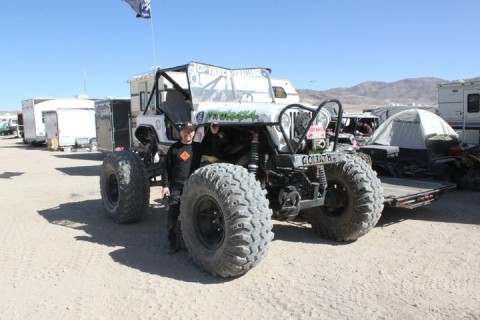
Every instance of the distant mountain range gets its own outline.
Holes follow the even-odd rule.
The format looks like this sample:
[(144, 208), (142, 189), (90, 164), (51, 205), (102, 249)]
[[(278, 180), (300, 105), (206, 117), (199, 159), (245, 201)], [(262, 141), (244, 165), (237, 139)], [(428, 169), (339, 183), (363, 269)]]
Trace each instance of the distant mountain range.
[[(367, 109), (395, 104), (400, 105), (422, 105), (436, 107), (438, 102), (438, 92), (437, 85), (440, 83), (450, 82), (447, 80), (429, 77), (405, 79), (393, 82), (386, 82), (368, 81), (349, 88), (336, 88), (320, 91), (304, 89), (297, 89), (301, 102), (306, 104), (317, 105), (326, 99), (339, 99), (346, 111), (357, 112)], [(480, 76), (472, 79), (465, 79), (465, 81), (480, 81)], [(6, 112), (0, 112), (1, 114)]]
[[(422, 78), (411, 78), (388, 83), (372, 81), (364, 82), (349, 88), (335, 88), (322, 91), (303, 89), (297, 89), (301, 102), (308, 104), (317, 105), (326, 99), (338, 99), (347, 111), (356, 112), (366, 109), (395, 104), (402, 105), (424, 105), (436, 107), (438, 102), (438, 92), (437, 85), (440, 83), (450, 82), (447, 80), (430, 77), (424, 77)], [(480, 77), (470, 79), (464, 81), (480, 81)]]

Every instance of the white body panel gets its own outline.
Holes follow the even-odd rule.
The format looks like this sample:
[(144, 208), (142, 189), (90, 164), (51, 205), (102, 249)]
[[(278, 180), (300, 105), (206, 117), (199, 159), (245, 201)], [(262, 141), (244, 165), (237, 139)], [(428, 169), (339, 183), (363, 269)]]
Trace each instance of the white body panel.
[(76, 145), (77, 139), (89, 141), (96, 136), (95, 117), (95, 112), (93, 108), (87, 109), (64, 109), (62, 108), (55, 111), (48, 111), (44, 112), (46, 139), (58, 139), (58, 147), (71, 146)]
[[(163, 115), (141, 115), (136, 118), (138, 118), (138, 122), (142, 124), (143, 125), (150, 125), (155, 128), (156, 131), (158, 136), (159, 140), (168, 144), (172, 144), (177, 142), (173, 140), (169, 140), (166, 135), (165, 128), (165, 116)], [(139, 143), (138, 139), (133, 140)], [(137, 145), (134, 146), (138, 146), (138, 143)]]

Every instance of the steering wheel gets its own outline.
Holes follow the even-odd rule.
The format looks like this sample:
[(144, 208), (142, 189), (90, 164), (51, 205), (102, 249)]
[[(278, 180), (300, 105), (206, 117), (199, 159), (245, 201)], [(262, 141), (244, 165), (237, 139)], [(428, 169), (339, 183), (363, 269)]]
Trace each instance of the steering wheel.
[(253, 102), (253, 95), (250, 93), (245, 93), (247, 94), (243, 94), (242, 97), (242, 101), (247, 102)]

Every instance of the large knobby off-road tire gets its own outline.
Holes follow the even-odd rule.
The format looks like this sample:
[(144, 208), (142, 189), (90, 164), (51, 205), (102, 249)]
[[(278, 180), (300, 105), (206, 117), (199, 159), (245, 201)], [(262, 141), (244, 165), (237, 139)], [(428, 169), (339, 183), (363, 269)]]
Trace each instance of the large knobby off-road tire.
[(209, 165), (196, 170), (186, 182), (181, 200), (180, 213), (181, 228), (186, 249), (194, 262), (206, 271), (215, 276), (226, 277), (232, 277), (241, 275), (257, 265), (265, 256), (273, 237), (271, 217), (272, 213), (266, 196), (266, 191), (262, 190), (257, 180), (245, 169), (239, 166), (225, 163)]
[(361, 158), (362, 159), (370, 166), (372, 166), (372, 160), (370, 156), (370, 155), (367, 154), (362, 152), (356, 152), (352, 154), (354, 155)]
[(150, 193), (149, 182), (144, 164), (138, 155), (130, 151), (110, 152), (105, 158), (102, 164), (102, 169), (100, 179), (100, 188), (103, 206), (107, 215), (113, 219), (116, 223), (132, 223), (140, 220), (147, 208), (149, 201)]
[(305, 210), (305, 215), (308, 221), (317, 235), (339, 241), (353, 241), (369, 232), (376, 224), (380, 218), (383, 207), (383, 198), (381, 184), (375, 173), (369, 165), (359, 157), (352, 155), (345, 155), (344, 160), (338, 163), (326, 165), (325, 168), (328, 184), (325, 202), (325, 206), (313, 208)]

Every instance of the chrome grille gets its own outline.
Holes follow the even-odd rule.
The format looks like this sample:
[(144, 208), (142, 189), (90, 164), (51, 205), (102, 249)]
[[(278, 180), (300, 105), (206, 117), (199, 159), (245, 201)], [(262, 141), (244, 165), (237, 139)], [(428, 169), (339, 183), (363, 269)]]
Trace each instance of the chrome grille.
[[(310, 119), (312, 115), (312, 112), (306, 111), (291, 110), (289, 113), (292, 125), (290, 127), (289, 133), (289, 137), (292, 138), (299, 136), (304, 132), (300, 129), (298, 134), (295, 130), (297, 126), (298, 126), (297, 121), (302, 121), (301, 118)], [(304, 124), (308, 124), (308, 122)]]

